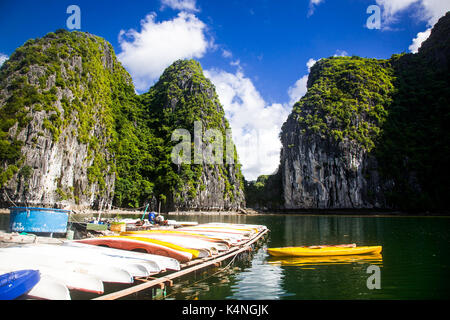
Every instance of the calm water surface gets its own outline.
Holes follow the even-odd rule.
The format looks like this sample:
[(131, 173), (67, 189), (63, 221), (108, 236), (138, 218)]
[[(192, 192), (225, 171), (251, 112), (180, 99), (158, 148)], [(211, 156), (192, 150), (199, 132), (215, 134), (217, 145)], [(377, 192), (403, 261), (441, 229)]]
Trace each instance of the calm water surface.
[[(220, 300), (227, 299), (448, 299), (450, 295), (450, 260), (449, 256), (450, 240), (450, 217), (395, 217), (373, 216), (338, 216), (272, 215), (250, 216), (189, 216), (165, 217), (181, 221), (248, 223), (266, 225), (272, 232), (249, 254), (245, 254), (232, 261), (227, 261), (219, 268), (214, 268), (185, 277), (175, 282), (174, 287), (167, 289), (165, 299), (197, 299), (201, 300), (216, 299)], [(370, 256), (366, 258), (322, 259), (315, 258), (305, 259), (296, 258), (286, 259), (275, 259), (268, 256), (266, 249), (272, 247), (324, 244), (341, 244), (343, 243), (355, 243), (360, 246), (367, 245), (382, 245), (383, 249), (381, 256)], [(377, 265), (380, 269), (381, 289), (367, 289), (367, 279), (372, 275), (366, 272), (370, 265)], [(7, 215), (0, 215), (0, 229), (7, 229), (9, 219)], [(140, 294), (134, 299), (153, 299), (150, 294)]]
[[(202, 216), (172, 217), (178, 221), (189, 220), (201, 222), (217, 221), (266, 225), (271, 231), (268, 237), (253, 253), (236, 261), (225, 270), (213, 269), (202, 275), (198, 275), (181, 283), (173, 290), (169, 291), (166, 299), (345, 299), (448, 299), (450, 295), (450, 260), (449, 256), (450, 240), (450, 217), (394, 217), (268, 215), (266, 216), (224, 216), (220, 217)], [(273, 247), (344, 243), (355, 243), (360, 246), (367, 245), (382, 245), (383, 249), (381, 256), (371, 256), (366, 259), (349, 258), (329, 260), (317, 258), (309, 259), (292, 258), (283, 260), (270, 258), (265, 250), (269, 247)], [(372, 275), (366, 272), (370, 265), (380, 266), (381, 289), (367, 289), (367, 279)]]

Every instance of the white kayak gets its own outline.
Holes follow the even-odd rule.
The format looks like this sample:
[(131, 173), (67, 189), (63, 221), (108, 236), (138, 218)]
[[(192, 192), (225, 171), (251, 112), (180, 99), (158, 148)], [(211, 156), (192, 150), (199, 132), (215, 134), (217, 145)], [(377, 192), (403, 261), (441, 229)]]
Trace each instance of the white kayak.
[(26, 264), (62, 270), (66, 272), (73, 272), (92, 276), (104, 282), (127, 283), (133, 283), (135, 278), (127, 271), (121, 268), (114, 266), (109, 266), (78, 262), (70, 259), (42, 254), (37, 249), (36, 251), (28, 250), (20, 251), (15, 248), (10, 247), (6, 248), (0, 249), (0, 261), (4, 260), (2, 257), (9, 253), (10, 255), (14, 255), (12, 260), (6, 262), (15, 262), (17, 263), (22, 262)]
[(37, 285), (30, 291), (29, 291), (27, 295), (32, 298), (50, 300), (71, 300), (70, 292), (67, 286), (60, 282), (44, 274), (45, 275), (41, 275), (41, 279)]
[[(163, 267), (154, 259), (146, 259), (142, 257), (130, 257), (124, 256), (117, 254), (107, 254), (103, 251), (99, 251), (97, 246), (88, 245), (84, 246), (73, 246), (65, 244), (67, 245), (60, 246), (60, 250), (76, 253), (88, 254), (96, 260), (96, 261), (101, 260), (102, 262), (110, 264), (110, 263), (114, 264), (118, 263), (121, 265), (140, 265), (146, 268), (148, 273), (147, 276), (153, 274), (158, 273), (166, 269)], [(134, 275), (137, 276), (146, 276), (144, 275)]]
[(62, 269), (57, 266), (52, 267), (52, 266), (40, 264), (32, 258), (28, 257), (19, 256), (13, 253), (0, 253), (1, 260), (0, 261), (0, 268), (11, 270), (36, 269), (40, 271), (42, 275), (49, 279), (63, 284), (70, 289), (101, 294), (104, 292), (103, 282), (92, 276), (75, 272), (68, 270)]
[(198, 239), (194, 239), (175, 234), (173, 235), (169, 234), (147, 233), (139, 233), (138, 237), (141, 237), (160, 240), (175, 244), (186, 248), (193, 249), (203, 249), (212, 250), (215, 255), (219, 251), (225, 251), (229, 249), (227, 245), (220, 243), (214, 243)]
[(129, 272), (134, 277), (143, 277), (159, 271), (156, 265), (149, 265), (148, 262), (136, 263), (138, 262), (123, 259), (105, 256), (102, 256), (86, 250), (78, 248), (69, 248), (58, 245), (37, 244), (39, 245), (28, 245), (20, 247), (13, 247), (7, 248), (11, 251), (15, 251), (24, 254), (37, 254), (37, 253), (43, 257), (56, 258), (71, 262), (109, 267), (110, 266), (118, 267)]
[(248, 238), (247, 237), (237, 234), (227, 234), (216, 231), (205, 230), (199, 229), (183, 228), (181, 228), (177, 230), (184, 232), (193, 233), (210, 237), (221, 239), (229, 242), (233, 245), (237, 245), (240, 242), (244, 241)]
[(197, 225), (199, 226), (190, 227), (186, 227), (180, 228), (177, 230), (184, 231), (188, 230), (191, 231), (203, 231), (215, 233), (239, 236), (248, 237), (249, 237), (257, 232), (253, 230), (242, 230), (230, 228), (223, 227), (202, 225)]
[[(26, 297), (33, 299), (48, 300), (71, 300), (70, 292), (66, 285), (52, 278), (45, 274), (41, 274), (40, 281), (27, 293)], [(0, 267), (0, 273), (7, 273), (20, 270), (15, 268), (4, 268)]]
[(131, 251), (112, 248), (103, 247), (71, 241), (64, 241), (63, 246), (80, 248), (92, 250), (98, 254), (102, 254), (107, 256), (116, 257), (120, 257), (126, 259), (135, 259), (153, 262), (157, 264), (161, 271), (169, 270), (180, 271), (180, 265), (178, 260), (168, 257), (163, 256)]
[(225, 223), (215, 222), (210, 222), (212, 223), (207, 223), (202, 225), (206, 226), (223, 227), (230, 228), (238, 230), (247, 229), (254, 229), (254, 230), (259, 232), (267, 229), (268, 228), (264, 225), (244, 224)]

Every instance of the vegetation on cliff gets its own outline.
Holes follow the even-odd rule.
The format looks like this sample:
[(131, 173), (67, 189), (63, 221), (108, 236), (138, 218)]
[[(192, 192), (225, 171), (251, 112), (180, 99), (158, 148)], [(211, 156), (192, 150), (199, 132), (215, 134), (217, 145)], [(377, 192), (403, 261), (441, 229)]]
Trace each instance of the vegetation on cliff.
[[(217, 128), (224, 133), (229, 126), (212, 83), (204, 77), (200, 64), (192, 60), (178, 61), (167, 69), (156, 84), (148, 93), (141, 96), (137, 95), (130, 76), (117, 59), (111, 45), (102, 38), (83, 32), (59, 30), (39, 39), (30, 40), (16, 50), (0, 69), (0, 189), (11, 179), (31, 178), (33, 168), (27, 165), (25, 156), (21, 151), (24, 144), (33, 141), (34, 145), (40, 136), (49, 135), (53, 145), (70, 135), (76, 136), (80, 144), (87, 146), (86, 173), (89, 184), (98, 186), (98, 196), (113, 186), (107, 186), (108, 177), (113, 176), (114, 205), (120, 207), (139, 207), (149, 200), (167, 201), (166, 197), (173, 197), (194, 199), (205, 186), (200, 178), (204, 170), (203, 165), (183, 165), (179, 168), (171, 162), (170, 152), (175, 143), (171, 141), (171, 134), (175, 128), (193, 129), (193, 121), (201, 120), (205, 128)], [(220, 196), (231, 201), (243, 190), (243, 179), (235, 150), (235, 165), (231, 167), (223, 165), (217, 168), (225, 187), (224, 194)], [(80, 191), (76, 186), (64, 186), (59, 183), (57, 190), (60, 199), (78, 201)], [(29, 137), (29, 129), (32, 122), (39, 123), (40, 129)]]
[(302, 99), (294, 105), (293, 112), (304, 129), (302, 134), (312, 133), (325, 137), (331, 137), (335, 142), (350, 141), (358, 145), (370, 152), (374, 147), (383, 125), (388, 115), (387, 107), (391, 104), (393, 88), (393, 71), (387, 60), (368, 59), (357, 57), (332, 57), (328, 59), (321, 59), (312, 68), (308, 81), (308, 91)]
[[(118, 137), (116, 128), (118, 116), (127, 110), (134, 94), (131, 78), (115, 57), (112, 46), (101, 38), (87, 33), (59, 30), (48, 34), (44, 37), (30, 40), (16, 50), (2, 66), (0, 72), (0, 89), (1, 93), (0, 104), (0, 145), (1, 151), (0, 188), (13, 177), (14, 173), (24, 168), (25, 161), (21, 148), (30, 137), (19, 139), (19, 135), (34, 121), (42, 118), (40, 131), (32, 133), (31, 141), (36, 142), (39, 136), (50, 134), (54, 145), (61, 139), (67, 139), (69, 134), (76, 137), (81, 144), (87, 145), (88, 155), (86, 162), (90, 165), (87, 169), (88, 179), (91, 184), (98, 184), (101, 195), (106, 188), (105, 176), (113, 174), (115, 165), (113, 159), (104, 150), (114, 151)], [(58, 190), (62, 198), (76, 200), (78, 192), (88, 192), (62, 186)]]
[[(226, 132), (230, 127), (218, 98), (214, 85), (203, 75), (203, 71), (199, 63), (193, 60), (180, 60), (175, 62), (165, 70), (157, 83), (146, 94), (142, 95), (142, 100), (146, 110), (146, 120), (147, 126), (155, 129), (155, 135), (161, 140), (160, 147), (165, 151), (153, 153), (157, 156), (157, 163), (153, 180), (157, 182), (157, 194), (171, 197), (168, 201), (178, 206), (183, 207), (198, 196), (200, 192), (206, 190), (208, 182), (202, 179), (202, 175), (207, 171), (218, 175), (213, 178), (223, 181), (224, 187), (223, 194), (211, 194), (212, 197), (221, 197), (230, 202), (243, 202), (239, 199), (243, 189), (243, 177), (238, 159), (236, 150), (234, 148), (234, 164), (226, 164)], [(201, 123), (204, 131), (208, 129), (218, 129), (222, 136), (223, 164), (195, 164), (192, 160), (190, 164), (174, 165), (171, 160), (170, 152), (177, 142), (170, 139), (175, 129), (185, 129), (190, 132), (192, 139), (192, 149), (194, 149), (194, 123), (197, 121)], [(203, 136), (202, 143), (208, 143)]]
[[(450, 152), (449, 148), (450, 134), (446, 127), (450, 119), (449, 53), (450, 15), (448, 12), (434, 27), (429, 39), (424, 42), (418, 54), (396, 54), (386, 60), (380, 60), (356, 57), (334, 57), (319, 60), (312, 68), (308, 81), (308, 90), (305, 96), (295, 104), (290, 118), (297, 120), (299, 130), (296, 134), (319, 138), (335, 146), (336, 151), (343, 145), (376, 157), (383, 183), (390, 186), (380, 185), (377, 189), (385, 194), (387, 201), (387, 207), (409, 210), (433, 210), (446, 209), (446, 194), (450, 192), (448, 183)], [(284, 123), (281, 135), (291, 134)], [(283, 148), (293, 148), (295, 145), (284, 145)]]

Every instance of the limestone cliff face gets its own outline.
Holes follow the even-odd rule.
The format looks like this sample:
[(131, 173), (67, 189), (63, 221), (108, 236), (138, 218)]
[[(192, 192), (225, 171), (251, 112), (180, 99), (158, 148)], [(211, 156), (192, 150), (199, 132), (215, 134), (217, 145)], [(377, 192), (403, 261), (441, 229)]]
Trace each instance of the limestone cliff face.
[(292, 115), (284, 125), (282, 140), (283, 146), (281, 154), (281, 172), (283, 184), (284, 208), (289, 209), (303, 208), (310, 209), (367, 208), (382, 207), (386, 206), (383, 196), (380, 192), (382, 183), (377, 170), (377, 161), (362, 148), (350, 142), (337, 143), (329, 139), (312, 134), (296, 134), (304, 129)]
[[(166, 176), (170, 176), (172, 170), (179, 179), (177, 183), (164, 183), (160, 192), (170, 197), (166, 200), (166, 206), (173, 210), (237, 210), (245, 206), (245, 201), (243, 189), (243, 179), (236, 151), (230, 136), (228, 141), (233, 149), (233, 163), (227, 163), (226, 154), (226, 130), (230, 128), (223, 109), (219, 101), (218, 96), (212, 83), (204, 76), (203, 71), (199, 63), (193, 60), (179, 60), (166, 69), (160, 79), (143, 98), (145, 104), (151, 117), (159, 120), (155, 125), (158, 129), (157, 135), (164, 138), (169, 150), (175, 144), (170, 142), (172, 132), (176, 129), (184, 129), (190, 132), (192, 145), (191, 164), (174, 165), (172, 162)], [(207, 157), (205, 145), (208, 141), (204, 133), (209, 129), (215, 129), (220, 132), (223, 140), (223, 160), (221, 164), (209, 164), (205, 161)], [(194, 143), (202, 143), (201, 155), (202, 164), (194, 164), (194, 156), (195, 148)], [(202, 130), (200, 139), (195, 140), (194, 122), (201, 124)]]
[(418, 54), (393, 55), (391, 59), (381, 60), (352, 57), (334, 57), (320, 60), (312, 67), (308, 82), (308, 90), (305, 96), (294, 105), (292, 113), (284, 124), (280, 135), (282, 143), (281, 162), (280, 167), (282, 178), (284, 205), (285, 209), (389, 208), (398, 208), (412, 210), (439, 210), (447, 207), (445, 200), (448, 193), (449, 160), (448, 143), (450, 135), (444, 124), (449, 114), (450, 100), (449, 81), (450, 42), (449, 38), (450, 12), (434, 26), (430, 37), (423, 44)]
[(224, 139), (229, 126), (213, 86), (204, 76), (199, 63), (194, 61), (177, 61), (165, 71), (158, 83), (142, 96), (136, 94), (130, 76), (118, 61), (111, 45), (101, 38), (87, 33), (61, 30), (36, 40), (30, 40), (12, 54), (0, 70), (0, 205), (9, 206), (13, 204), (42, 206), (104, 209), (114, 206), (135, 208), (150, 203), (160, 202), (164, 210), (178, 209), (227, 210), (238, 209), (245, 205), (242, 176), (235, 148), (233, 155), (235, 164), (201, 164), (176, 166), (171, 160), (171, 134), (177, 127), (193, 131), (194, 121), (200, 121), (204, 129), (214, 128), (220, 130)]
[(31, 40), (17, 50), (1, 68), (0, 79), (0, 113), (2, 120), (1, 137), (2, 154), (0, 158), (2, 181), (0, 193), (0, 200), (4, 206), (10, 206), (12, 201), (17, 204), (42, 206), (107, 208), (111, 205), (114, 188), (115, 174), (113, 168), (114, 162), (108, 146), (112, 138), (109, 121), (114, 91), (110, 86), (112, 81), (118, 82), (124, 86), (132, 86), (131, 79), (116, 59), (111, 45), (102, 39), (86, 33), (60, 31), (48, 35), (41, 39)]

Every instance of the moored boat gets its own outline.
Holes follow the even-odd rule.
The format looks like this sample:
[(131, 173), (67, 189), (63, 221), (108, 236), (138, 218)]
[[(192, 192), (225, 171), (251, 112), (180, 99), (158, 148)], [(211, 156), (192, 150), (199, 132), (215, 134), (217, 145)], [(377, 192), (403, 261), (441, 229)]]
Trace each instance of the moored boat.
[(349, 255), (372, 254), (379, 254), (382, 250), (382, 246), (362, 246), (360, 247), (347, 245), (345, 246), (322, 246), (300, 247), (267, 248), (268, 255), (275, 256), (336, 256)]

